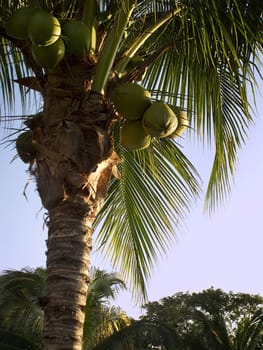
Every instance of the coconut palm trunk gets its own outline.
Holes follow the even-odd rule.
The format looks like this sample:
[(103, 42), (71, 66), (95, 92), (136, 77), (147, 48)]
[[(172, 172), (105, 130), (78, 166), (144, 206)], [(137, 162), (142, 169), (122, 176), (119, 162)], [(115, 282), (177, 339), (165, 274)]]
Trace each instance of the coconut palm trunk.
[(91, 230), (90, 223), (91, 215), (86, 203), (79, 201), (67, 200), (55, 208), (49, 211), (50, 217), (49, 225), (47, 262), (48, 276), (46, 283), (47, 298), (45, 306), (43, 349), (81, 349), (82, 345), (82, 335), (89, 278), (89, 268), (91, 244)]
[(46, 284), (48, 298), (46, 302), (45, 311), (43, 349), (81, 349), (82, 341), (82, 332), (84, 320), (84, 311), (88, 286), (89, 254), (91, 247), (91, 233), (88, 227), (85, 219), (86, 213), (86, 206), (81, 203), (75, 203), (71, 201), (66, 202), (51, 210), (50, 215), (47, 262), (48, 270), (48, 278)]
[(92, 224), (103, 202), (113, 167), (118, 160), (113, 151), (111, 137), (111, 126), (114, 115), (112, 108), (108, 101), (97, 93), (91, 93), (78, 86), (78, 77), (68, 80), (64, 78), (50, 75), (48, 81), (43, 85), (44, 108), (43, 112), (28, 123), (33, 133), (33, 137), (36, 142), (36, 166), (32, 170), (36, 176), (38, 189), (43, 205), (48, 211), (47, 270), (47, 281), (46, 292), (43, 349), (81, 349), (82, 343), (82, 335), (89, 278), (90, 254), (92, 243)]

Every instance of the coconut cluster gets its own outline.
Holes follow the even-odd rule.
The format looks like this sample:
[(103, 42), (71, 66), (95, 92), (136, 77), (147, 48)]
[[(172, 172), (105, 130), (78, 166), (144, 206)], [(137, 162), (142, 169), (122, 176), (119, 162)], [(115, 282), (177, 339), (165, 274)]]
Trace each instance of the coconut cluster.
[(124, 119), (123, 123), (120, 130), (120, 142), (122, 146), (131, 151), (145, 149), (150, 146), (152, 138), (163, 138), (165, 137), (174, 138), (182, 134), (189, 124), (186, 112), (182, 111), (179, 107), (169, 105), (160, 101), (156, 102), (152, 101), (151, 93), (136, 83), (127, 83), (129, 82), (116, 86), (113, 92), (111, 98), (118, 112)]
[(36, 62), (42, 67), (48, 69), (54, 69), (62, 60), (66, 53), (82, 57), (86, 55), (90, 49), (90, 35), (89, 30), (85, 23), (81, 21), (72, 19), (67, 20), (62, 23), (54, 16), (47, 11), (31, 7), (22, 7), (14, 12), (8, 19), (6, 23), (6, 33), (11, 37), (20, 40), (29, 40), (32, 45), (32, 54)]

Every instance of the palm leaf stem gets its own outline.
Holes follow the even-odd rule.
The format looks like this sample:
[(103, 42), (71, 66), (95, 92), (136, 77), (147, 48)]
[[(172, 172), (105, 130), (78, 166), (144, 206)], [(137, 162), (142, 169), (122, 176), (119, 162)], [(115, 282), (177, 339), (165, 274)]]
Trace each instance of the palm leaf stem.
[(129, 61), (131, 57), (133, 57), (136, 53), (142, 46), (152, 35), (154, 33), (162, 26), (166, 23), (174, 16), (178, 14), (181, 10), (182, 9), (178, 7), (174, 9), (159, 21), (150, 27), (146, 29), (142, 35), (135, 39), (135, 40), (130, 46), (123, 54), (123, 57), (117, 65), (115, 69), (116, 73), (120, 74), (125, 70), (126, 66)]
[(85, 0), (85, 2), (82, 17), (83, 22), (86, 24), (89, 30), (90, 36), (90, 48), (91, 52), (94, 52), (96, 47), (96, 31), (94, 34), (95, 29), (95, 25), (97, 10), (97, 1), (95, 0)]
[(92, 90), (103, 94), (109, 76), (117, 53), (119, 48), (120, 43), (123, 36), (124, 31), (130, 18), (136, 3), (136, 0), (126, 0), (125, 5), (126, 6), (122, 5), (117, 13), (116, 18), (114, 24), (105, 41), (104, 46), (102, 50), (100, 58), (97, 64), (94, 80), (92, 86)]
[[(159, 58), (174, 45), (172, 44), (164, 47), (156, 52), (155, 52), (146, 58), (143, 62), (139, 64), (134, 68), (127, 74), (122, 78), (120, 79), (120, 83), (123, 82), (129, 81), (133, 81), (139, 75), (145, 71), (155, 60)], [(120, 74), (120, 71), (119, 73), (116, 74)]]

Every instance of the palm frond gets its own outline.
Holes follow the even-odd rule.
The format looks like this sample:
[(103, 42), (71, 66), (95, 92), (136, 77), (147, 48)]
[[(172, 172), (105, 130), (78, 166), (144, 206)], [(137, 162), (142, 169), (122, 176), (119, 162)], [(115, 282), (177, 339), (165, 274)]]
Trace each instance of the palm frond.
[(115, 299), (120, 290), (126, 289), (124, 282), (120, 279), (116, 273), (111, 273), (95, 268), (91, 268), (90, 277), (91, 281), (87, 298), (86, 307), (84, 329), (84, 335), (83, 348), (88, 349), (90, 345), (95, 343), (105, 335), (107, 322), (111, 325), (111, 320), (117, 322), (127, 318), (121, 311), (110, 307), (109, 304), (110, 299)]
[(36, 340), (37, 339), (33, 339), (33, 335), (30, 336), (32, 337), (26, 337), (22, 335), (16, 334), (18, 333), (9, 332), (2, 330), (0, 330), (0, 346), (1, 350), (26, 350), (24, 349), (31, 350), (40, 350), (41, 348), (41, 343), (40, 339)]
[(136, 348), (141, 349), (147, 348), (150, 344), (158, 346), (164, 346), (165, 349), (181, 349), (184, 342), (183, 336), (177, 332), (176, 328), (172, 327), (165, 323), (150, 321), (142, 319), (138, 321), (134, 321), (127, 327), (123, 327), (118, 331), (107, 337), (93, 348), (93, 350), (103, 350), (124, 349), (122, 348), (132, 349)]
[[(88, 299), (92, 299), (96, 302), (105, 303), (109, 298), (114, 299), (120, 291), (126, 288), (125, 284), (122, 279), (119, 278), (117, 273), (109, 273), (104, 270), (100, 270), (96, 268), (91, 268), (90, 275), (91, 283), (89, 288)], [(90, 302), (87, 303), (90, 304)]]
[[(259, 0), (247, 1), (199, 1), (181, 1), (182, 9), (179, 15), (174, 17), (160, 32), (154, 34), (148, 42), (140, 49), (140, 55), (151, 55), (165, 47), (171, 48), (150, 65), (146, 73), (145, 80), (141, 82), (148, 89), (155, 92), (156, 99), (161, 99), (173, 104), (182, 104), (191, 114), (192, 126), (198, 136), (204, 141), (215, 143), (215, 159), (206, 197), (206, 209), (213, 210), (223, 198), (224, 199), (230, 188), (230, 179), (233, 175), (237, 159), (237, 151), (245, 141), (248, 125), (252, 119), (247, 96), (248, 84), (255, 83), (256, 62), (262, 49), (262, 4)], [(144, 22), (139, 30), (144, 31)]]
[[(3, 110), (12, 110), (15, 104), (16, 100), (15, 87), (16, 85), (15, 80), (24, 77), (28, 72), (26, 65), (24, 63), (24, 58), (20, 50), (19, 50), (0, 34), (0, 41), (1, 39), (0, 48), (0, 81), (2, 93), (1, 100), (3, 104)], [(25, 91), (23, 87), (19, 85), (20, 89), (21, 104), (25, 106), (27, 97)]]
[(124, 280), (130, 280), (133, 287), (137, 285), (146, 298), (146, 283), (149, 277), (154, 261), (171, 247), (172, 240), (175, 235), (175, 227), (180, 230), (180, 221), (189, 209), (192, 201), (198, 193), (199, 189), (197, 172), (189, 161), (188, 161), (174, 142), (167, 140), (154, 141), (150, 151), (138, 151), (131, 153), (122, 148), (121, 155), (123, 161), (120, 167), (121, 179), (112, 179), (106, 201), (95, 223), (95, 227), (102, 222), (97, 239), (97, 244), (111, 260), (114, 267), (117, 267)]
[(31, 329), (34, 334), (39, 334), (42, 328), (43, 312), (40, 302), (41, 299), (44, 295), (45, 270), (40, 268), (33, 270), (26, 268), (20, 271), (12, 270), (7, 270), (0, 277), (0, 300), (1, 318), (2, 326), (7, 329), (20, 331), (23, 332), (23, 329)]
[(40, 349), (42, 331), (43, 313), (43, 309), (40, 301), (44, 294), (45, 269), (39, 268), (34, 270), (27, 268), (20, 271), (12, 270), (5, 271), (0, 277), (0, 324), (1, 332), (0, 337), (1, 349), (8, 345), (13, 346), (14, 349), (23, 349), (27, 348), (33, 350)]
[(93, 326), (90, 333), (85, 332), (85, 328), (84, 331), (83, 350), (96, 348), (98, 344), (103, 343), (105, 339), (109, 338), (116, 333), (129, 326), (131, 322), (129, 317), (120, 308), (116, 307), (103, 307), (100, 311), (100, 320), (97, 324)]
[[(220, 69), (219, 76), (219, 83), (217, 96), (216, 100), (212, 102), (212, 109), (211, 113), (213, 117), (212, 123), (215, 143), (215, 153), (214, 160), (206, 195), (206, 209), (209, 211), (213, 210), (231, 191), (231, 184), (236, 168), (238, 151), (244, 144), (246, 140), (248, 128), (252, 121), (249, 112), (249, 107), (247, 98), (240, 95), (243, 88), (237, 81), (233, 81), (230, 72), (224, 69)], [(214, 106), (220, 106), (218, 109)]]
[(234, 340), (234, 345), (236, 350), (246, 349), (249, 350), (254, 350), (258, 349), (262, 346), (263, 338), (263, 315), (262, 310), (258, 310), (254, 315), (247, 316), (246, 314), (238, 324)]

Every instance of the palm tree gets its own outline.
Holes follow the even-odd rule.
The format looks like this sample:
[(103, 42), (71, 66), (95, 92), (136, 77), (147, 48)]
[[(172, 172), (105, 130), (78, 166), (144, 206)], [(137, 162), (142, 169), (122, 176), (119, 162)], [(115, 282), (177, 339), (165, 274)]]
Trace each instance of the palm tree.
[[(181, 151), (178, 142), (180, 138), (152, 138), (150, 147), (141, 151), (129, 151), (119, 143), (119, 131), (123, 121), (123, 113), (118, 113), (112, 102), (112, 92), (123, 83), (139, 81), (141, 85), (151, 91), (152, 101), (164, 101), (174, 108), (176, 104), (188, 111), (191, 131), (209, 143), (214, 142), (215, 155), (206, 197), (207, 208), (211, 210), (228, 193), (237, 158), (237, 150), (244, 142), (248, 126), (251, 121), (247, 97), (247, 84), (255, 82), (254, 72), (262, 42), (261, 0), (223, 0), (217, 1), (191, 0), (123, 0), (79, 1), (12, 0), (0, 2), (0, 61), (0, 78), (2, 89), (3, 105), (7, 111), (14, 105), (15, 83), (19, 86), (23, 105), (27, 103), (27, 90), (38, 91), (44, 106), (35, 116), (26, 115), (23, 137), (17, 138), (17, 151), (22, 160), (29, 163), (29, 170), (35, 177), (42, 204), (48, 210), (47, 275), (45, 294), (43, 349), (81, 349), (89, 276), (90, 256), (93, 229), (100, 224), (99, 245), (112, 261), (114, 266), (119, 266), (124, 280), (130, 278), (131, 284), (145, 296), (147, 280), (155, 259), (169, 247), (174, 234), (174, 227), (180, 227), (180, 220), (188, 212), (191, 202), (199, 192), (198, 175), (194, 167)], [(31, 12), (30, 29), (22, 31), (12, 27), (12, 16), (16, 10), (27, 5), (52, 14), (47, 21), (38, 21), (38, 14)], [(71, 19), (80, 20), (87, 26), (77, 38), (85, 38), (84, 45), (76, 45), (69, 35), (77, 36), (74, 30), (68, 35), (65, 28)], [(43, 39), (38, 33), (49, 32), (47, 23), (53, 23), (54, 36)], [(60, 22), (65, 30), (59, 38)], [(45, 50), (41, 45), (48, 45), (48, 55)], [(136, 65), (133, 59), (140, 57)], [(55, 38), (54, 46), (49, 42)]]
[[(43, 305), (45, 302), (45, 289), (46, 269), (40, 268), (33, 269), (29, 268), (25, 268), (20, 271), (14, 270), (6, 270), (0, 277), (0, 345), (1, 349), (10, 346), (16, 347), (18, 349), (26, 349), (35, 350), (41, 348), (41, 338), (43, 330)], [(120, 290), (127, 288), (123, 281), (118, 277), (116, 273), (107, 273), (106, 271), (92, 268), (90, 276), (91, 280), (86, 306), (86, 314), (84, 326), (83, 349), (92, 349), (104, 338), (130, 324), (130, 320), (126, 314), (120, 309), (110, 305), (110, 300), (115, 300)]]
[(120, 290), (126, 288), (124, 282), (118, 277), (116, 273), (107, 273), (106, 271), (97, 269), (91, 269), (91, 283), (89, 289), (87, 300), (83, 336), (83, 350), (93, 349), (97, 343), (101, 342), (105, 337), (109, 336), (120, 329), (130, 324), (130, 318), (120, 309), (110, 305), (109, 300), (115, 300)]
[(127, 315), (127, 314), (118, 307), (113, 306), (109, 307), (110, 306), (101, 305), (99, 317), (99, 322), (93, 324), (93, 327), (89, 330), (85, 329), (86, 319), (84, 325), (83, 346), (83, 350), (91, 350), (95, 349), (102, 344), (109, 338), (113, 337), (117, 333), (124, 329), (129, 328), (131, 323), (131, 319)]
[(236, 320), (236, 327), (231, 332), (225, 316), (216, 306), (210, 307), (209, 311), (205, 310), (195, 310), (189, 315), (193, 323), (193, 330), (191, 334), (187, 335), (185, 344), (189, 344), (189, 348), (192, 349), (198, 348), (221, 350), (255, 350), (260, 349), (262, 345), (263, 319), (262, 308), (251, 314), (244, 314), (240, 320)]
[(5, 271), (0, 277), (0, 347), (4, 349), (9, 349), (8, 346), (18, 349), (26, 349), (35, 350), (41, 348), (41, 335), (43, 324), (43, 310), (42, 303), (44, 299), (45, 291), (45, 283), (46, 271), (42, 268), (32, 269), (26, 268), (19, 271), (13, 270)]
[(263, 342), (263, 313), (262, 309), (252, 314), (244, 315), (240, 322), (238, 324), (233, 341), (233, 346), (234, 350), (257, 350), (262, 348)]

